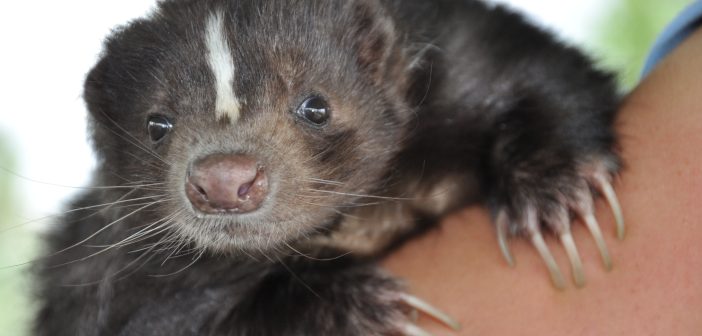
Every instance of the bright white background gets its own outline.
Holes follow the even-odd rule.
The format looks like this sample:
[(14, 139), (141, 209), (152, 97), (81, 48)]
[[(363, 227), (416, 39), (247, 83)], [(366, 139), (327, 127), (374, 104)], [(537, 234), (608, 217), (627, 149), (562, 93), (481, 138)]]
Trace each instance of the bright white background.
[[(154, 5), (154, 1), (140, 0), (98, 1), (92, 0), (3, 1), (0, 5), (0, 134), (7, 137), (19, 161), (14, 172), (28, 178), (14, 178), (16, 188), (24, 199), (24, 218), (34, 218), (57, 212), (61, 204), (75, 189), (51, 185), (78, 186), (85, 185), (89, 180), (92, 158), (85, 134), (85, 111), (81, 96), (83, 78), (100, 53), (102, 40), (112, 28), (144, 14)], [(555, 31), (564, 39), (580, 45), (587, 45), (588, 31), (596, 21), (596, 17), (607, 4), (607, 0), (567, 1), (552, 0), (493, 0), (512, 6), (528, 13), (532, 18)], [(0, 162), (0, 174), (7, 174), (5, 163)]]

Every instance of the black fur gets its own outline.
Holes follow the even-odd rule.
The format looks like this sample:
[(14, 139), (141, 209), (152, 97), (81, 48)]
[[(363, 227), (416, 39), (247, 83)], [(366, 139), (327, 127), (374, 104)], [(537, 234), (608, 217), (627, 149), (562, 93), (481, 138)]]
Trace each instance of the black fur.
[[(511, 12), (475, 1), (371, 0), (172, 0), (161, 2), (155, 13), (116, 30), (106, 43), (103, 55), (85, 82), (85, 98), (90, 112), (92, 140), (100, 160), (93, 185), (111, 187), (90, 189), (79, 196), (47, 240), (47, 257), (37, 269), (41, 307), (35, 323), (36, 335), (394, 335), (406, 321), (405, 309), (399, 302), (402, 285), (375, 267), (374, 259), (405, 236), (423, 228), (434, 219), (471, 202), (482, 201), (494, 210), (506, 209), (513, 218), (520, 218), (528, 205), (537, 207), (546, 226), (566, 200), (576, 199), (579, 188), (588, 188), (582, 172), (595, 165), (614, 175), (619, 166), (612, 125), (618, 103), (611, 75), (595, 69), (587, 58)], [(250, 215), (202, 215), (189, 205), (182, 189), (188, 164), (213, 153), (246, 153), (266, 164), (273, 191), (262, 208)], [(225, 13), (226, 28), (236, 68), (235, 91), (243, 103), (238, 122), (215, 119), (215, 91), (203, 36), (208, 16), (216, 10)], [(331, 122), (324, 128), (311, 127), (295, 116), (294, 109), (310, 94), (323, 95), (333, 107)], [(148, 115), (163, 115), (173, 120), (174, 129), (163, 142), (151, 143), (146, 127)], [(523, 233), (525, 228), (515, 221), (512, 233)]]

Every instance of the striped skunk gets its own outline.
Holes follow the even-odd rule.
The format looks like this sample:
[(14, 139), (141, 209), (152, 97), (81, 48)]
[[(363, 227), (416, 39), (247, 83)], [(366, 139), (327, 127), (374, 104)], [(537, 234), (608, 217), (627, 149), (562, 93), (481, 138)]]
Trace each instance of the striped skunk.
[(47, 239), (47, 254), (36, 269), (40, 306), (35, 323), (36, 335), (426, 335), (410, 318), (412, 309), (428, 313), (457, 329), (457, 323), (405, 291), (400, 281), (382, 271), (375, 262), (399, 243), (431, 227), (443, 215), (477, 201), (486, 205), (493, 214), (500, 249), (511, 263), (508, 239), (517, 235), (529, 239), (545, 261), (555, 286), (562, 287), (565, 280), (542, 239), (543, 232), (557, 235), (569, 257), (575, 284), (584, 284), (581, 262), (570, 232), (571, 219), (580, 217), (593, 235), (607, 269), (612, 263), (593, 212), (593, 198), (603, 195), (615, 213), (620, 238), (625, 233), (621, 213), (611, 182), (620, 168), (613, 123), (619, 102), (612, 74), (597, 70), (587, 57), (502, 7), (471, 1), (433, 0), (164, 0), (153, 13), (116, 30), (106, 41), (102, 56), (85, 80), (84, 96), (89, 111), (91, 139), (99, 161), (91, 187), (77, 197)]

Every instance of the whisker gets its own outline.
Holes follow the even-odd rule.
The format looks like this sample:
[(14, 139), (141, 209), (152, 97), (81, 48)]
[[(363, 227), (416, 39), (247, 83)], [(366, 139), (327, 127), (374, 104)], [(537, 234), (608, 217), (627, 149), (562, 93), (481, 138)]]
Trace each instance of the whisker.
[(164, 167), (158, 166), (151, 162), (143, 159), (135, 154), (128, 150), (123, 150), (122, 153), (126, 154), (135, 159), (141, 163), (157, 170), (161, 170), (165, 168)]
[(282, 265), (291, 275), (295, 280), (301, 284), (314, 295), (321, 300), (324, 300), (322, 296), (320, 295), (315, 291), (304, 281), (288, 266), (278, 257), (276, 257), (276, 258), (281, 266)]
[[(124, 267), (120, 269), (114, 273), (106, 276), (98, 280), (81, 284), (63, 284), (60, 286), (67, 287), (86, 287), (98, 285), (103, 282), (120, 274), (139, 261), (140, 259), (149, 254), (150, 251), (146, 251), (146, 252), (142, 254), (129, 263)], [(144, 263), (140, 266), (123, 276), (114, 280), (116, 282), (123, 280), (135, 273), (140, 269), (144, 267), (155, 255), (151, 254), (149, 258), (146, 259)]]
[(102, 115), (120, 130), (130, 137), (128, 138), (116, 131), (109, 127), (106, 127), (106, 129), (122, 139), (147, 153), (151, 155), (163, 163), (169, 166), (172, 165), (155, 152), (146, 146), (129, 132), (121, 126), (115, 121), (111, 118), (105, 113)]
[(103, 190), (126, 189), (130, 189), (138, 187), (147, 187), (159, 185), (163, 185), (165, 183), (152, 183), (133, 186), (120, 186), (122, 185), (114, 186), (73, 186), (54, 183), (47, 182), (31, 178), (15, 172), (11, 170), (4, 167), (0, 166), (0, 170), (19, 178), (35, 183), (56, 187), (64, 188), (68, 189), (89, 190)]
[[(140, 211), (156, 204), (161, 203), (161, 201), (156, 201), (141, 207), (127, 214), (108, 224), (81, 241), (48, 256), (49, 257), (55, 256), (62, 253), (81, 245), (103, 232), (112, 226), (133, 215)], [(86, 260), (102, 253), (103, 253), (109, 249), (104, 249), (91, 255), (68, 262), (55, 265), (49, 267), (51, 268), (55, 268), (67, 265)]]
[(318, 183), (326, 185), (339, 186), (344, 186), (343, 182), (328, 180), (321, 179), (317, 178), (297, 178), (294, 180), (302, 181), (306, 181)]
[(312, 189), (306, 189), (306, 190), (314, 192), (326, 193), (331, 194), (346, 196), (360, 197), (365, 198), (369, 198), (387, 200), (398, 200), (403, 201), (412, 200), (416, 200), (417, 198), (392, 197), (388, 196), (381, 196), (365, 194), (360, 194), (350, 193), (335, 191), (328, 190)]
[[(135, 199), (121, 200), (118, 199), (117, 201), (100, 204), (78, 208), (72, 209), (59, 213), (47, 215), (39, 218), (34, 219), (15, 225), (0, 230), (0, 234), (16, 229), (22, 226), (56, 217), (63, 216), (71, 213), (105, 207), (114, 206), (112, 205), (127, 203), (147, 199), (158, 197), (162, 197), (166, 195), (157, 195), (155, 196), (151, 196), (136, 198)], [(126, 195), (121, 197), (125, 197)]]
[(309, 255), (305, 254), (300, 251), (296, 249), (287, 242), (284, 242), (285, 247), (286, 246), (294, 252), (299, 255), (305, 258), (316, 261), (332, 261), (337, 260), (351, 254), (353, 252), (347, 252), (335, 257), (327, 258), (316, 258)]
[(116, 247), (122, 247), (130, 245), (144, 240), (154, 236), (168, 229), (173, 220), (177, 217), (177, 214), (173, 214), (147, 225), (137, 232), (131, 235), (119, 242), (113, 244), (105, 245), (88, 245), (87, 247), (103, 248), (110, 249)]
[(186, 243), (179, 240), (177, 245), (177, 248), (174, 248), (172, 252), (165, 258), (161, 265), (161, 266), (165, 265), (166, 262), (172, 258), (174, 258), (174, 255), (178, 255), (183, 248), (187, 247), (187, 245)]
[(173, 276), (185, 271), (199, 261), (205, 253), (207, 251), (203, 248), (200, 253), (195, 257), (194, 256), (193, 261), (181, 269), (172, 273), (160, 275), (150, 275), (151, 277), (160, 278), (166, 277)]
[[(143, 247), (133, 250), (131, 250), (127, 253), (131, 254), (154, 248), (158, 246), (161, 246), (165, 244), (170, 244), (175, 241), (179, 241), (183, 239), (181, 239), (176, 232), (171, 231), (165, 235), (156, 242), (155, 243), (147, 244)], [(152, 251), (156, 253), (163, 252), (169, 250), (169, 247), (165, 247)]]

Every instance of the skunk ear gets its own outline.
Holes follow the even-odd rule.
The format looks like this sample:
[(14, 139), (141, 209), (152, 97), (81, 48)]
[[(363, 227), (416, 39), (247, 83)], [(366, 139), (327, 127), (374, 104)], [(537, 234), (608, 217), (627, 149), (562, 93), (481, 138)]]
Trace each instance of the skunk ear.
[(83, 95), (88, 110), (92, 117), (98, 120), (104, 119), (105, 115), (110, 109), (113, 94), (111, 94), (110, 89), (106, 84), (106, 83), (110, 82), (106, 79), (109, 66), (107, 57), (102, 56), (100, 60), (90, 71), (85, 80)]
[(358, 56), (358, 64), (361, 69), (368, 72), (375, 80), (381, 80), (393, 71), (394, 66), (390, 66), (401, 57), (401, 52), (397, 47), (397, 36), (394, 22), (392, 18), (386, 11), (381, 4), (374, 0), (359, 0), (351, 2), (350, 16), (352, 20), (354, 29), (349, 32)]

